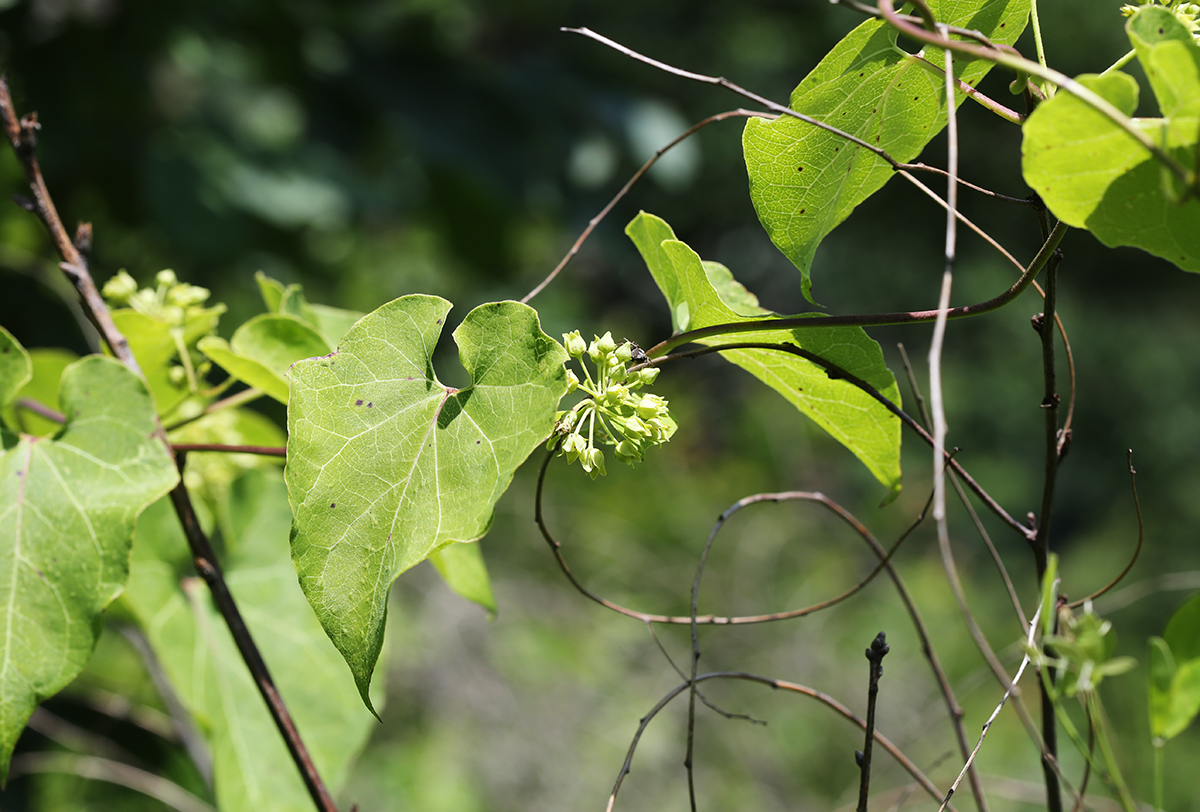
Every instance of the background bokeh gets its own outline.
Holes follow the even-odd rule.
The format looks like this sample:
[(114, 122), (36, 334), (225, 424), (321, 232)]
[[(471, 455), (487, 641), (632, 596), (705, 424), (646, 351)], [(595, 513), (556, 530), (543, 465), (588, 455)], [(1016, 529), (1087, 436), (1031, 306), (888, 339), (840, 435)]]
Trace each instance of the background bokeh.
[[(463, 314), (479, 302), (524, 296), (642, 161), (696, 120), (744, 103), (727, 92), (660, 73), (558, 28), (584, 25), (671, 64), (729, 78), (779, 101), (859, 17), (822, 0), (701, 3), (678, 0), (437, 0), (136, 2), (117, 0), (0, 0), (0, 56), (21, 110), (40, 112), (42, 165), (64, 219), (95, 224), (94, 274), (102, 281), (122, 267), (144, 283), (165, 267), (227, 304), (222, 335), (261, 310), (253, 272), (304, 284), (310, 300), (367, 311), (410, 291), (443, 295)], [(495, 621), (449, 592), (426, 565), (402, 576), (393, 593), (386, 711), (341, 798), (368, 810), (553, 810), (603, 807), (640, 717), (680, 680), (644, 627), (586, 601), (563, 579), (532, 522), (536, 454), (505, 497), (483, 547), (501, 607)], [(1072, 233), (1065, 240), (1058, 303), (1074, 348), (1078, 377), (1073, 448), (1062, 469), (1052, 543), (1062, 554), (1066, 591), (1078, 597), (1103, 584), (1125, 564), (1137, 535), (1125, 453), (1133, 448), (1148, 546), (1123, 587), (1097, 605), (1116, 624), (1123, 652), (1145, 660), (1145, 640), (1200, 583), (1200, 464), (1199, 280), (1147, 255)], [(545, 506), (574, 569), (596, 593), (648, 611), (685, 613), (696, 560), (715, 517), (738, 498), (762, 490), (819, 490), (853, 510), (886, 545), (915, 517), (929, 490), (927, 449), (907, 435), (905, 495), (881, 509), (882, 490), (850, 455), (748, 377), (712, 357), (672, 367), (659, 378), (682, 430), (638, 470), (616, 469), (594, 485), (576, 468), (552, 465)], [(664, 160), (601, 225), (562, 277), (535, 300), (547, 333), (611, 331), (649, 346), (668, 335), (670, 319), (622, 227), (641, 208), (664, 217), (703, 257), (724, 262), (772, 310), (805, 311), (797, 272), (764, 236), (748, 198), (738, 119), (710, 126)], [(845, 605), (786, 625), (704, 630), (702, 668), (752, 671), (821, 688), (861, 713), (865, 702), (864, 646), (882, 629), (891, 643), (880, 701), (880, 727), (941, 781), (959, 769), (937, 690), (895, 592), (882, 578)], [(724, 709), (769, 722), (765, 727), (702, 712), (697, 723), (697, 777), (702, 809), (852, 808), (857, 786), (856, 731), (813, 702), (746, 684), (708, 684), (706, 694)], [(1042, 475), (1041, 350), (1028, 320), (1041, 306), (1030, 292), (1000, 313), (950, 325), (945, 370), (951, 436), (962, 463), (1016, 516), (1037, 508)], [(749, 508), (719, 535), (705, 579), (701, 611), (758, 614), (831, 596), (871, 570), (872, 558), (852, 533), (818, 508), (794, 504)], [(933, 307), (941, 275), (942, 212), (896, 180), (828, 238), (814, 264), (814, 295), (831, 314)], [(48, 708), (72, 725), (121, 746), (189, 788), (198, 781), (181, 750), (146, 732), (162, 705), (128, 641), (116, 632), (104, 636), (93, 669)], [(37, 222), (16, 206), (0, 207), (0, 321), (26, 346), (89, 350)], [(963, 703), (972, 738), (1000, 696), (971, 643), (945, 582), (930, 526), (919, 527), (897, 558)], [(1116, 0), (1045, 0), (1042, 18), (1050, 61), (1067, 74), (1102, 70), (1127, 50)], [(685, 705), (678, 701), (644, 735), (618, 809), (684, 808)], [(990, 189), (1021, 197), (1020, 132), (971, 104), (962, 107), (963, 175)], [(15, 779), (0, 796), (2, 810), (164, 809), (132, 791), (63, 774)], [(1036, 808), (1041, 769), (1015, 716), (1006, 710), (980, 757), (997, 809)], [(953, 538), (977, 618), (1014, 668), (1020, 633), (992, 567), (961, 509), (955, 509)], [(1105, 696), (1129, 779), (1144, 799), (1151, 791), (1144, 666), (1113, 681)], [(962, 208), (1023, 259), (1037, 251), (1038, 225), (1029, 210), (965, 194)], [(963, 237), (955, 302), (986, 300), (1010, 284), (1013, 272), (978, 240)], [(1188, 808), (1200, 738), (1189, 732), (1167, 747), (1168, 808)], [(1022, 541), (984, 516), (1029, 608), (1036, 601), (1031, 564)], [(902, 379), (897, 342), (904, 342), (923, 380), (929, 327), (872, 329)], [(686, 629), (658, 629), (661, 644), (683, 668), (690, 652)], [(899, 793), (907, 778), (882, 758), (872, 786)], [(6, 195), (22, 191), (20, 169), (0, 152), (0, 184)], [(463, 382), (452, 350), (441, 348), (442, 379)], [(22, 749), (62, 746), (30, 732)], [(1006, 78), (993, 75), (985, 91), (1007, 97)], [(1079, 776), (1080, 759), (1066, 755), (1067, 774)], [(945, 161), (937, 140), (923, 159)]]

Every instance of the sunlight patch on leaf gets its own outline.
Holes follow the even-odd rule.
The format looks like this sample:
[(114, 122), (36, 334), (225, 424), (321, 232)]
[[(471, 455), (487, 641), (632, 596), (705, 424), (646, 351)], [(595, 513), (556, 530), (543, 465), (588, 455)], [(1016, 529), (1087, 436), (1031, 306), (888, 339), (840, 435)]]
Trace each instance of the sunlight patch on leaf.
[(541, 330), (535, 310), (514, 302), (487, 303), (471, 311), (453, 334), (472, 384), (460, 391), (437, 381), (431, 358), (451, 304), (435, 296), (408, 295), (381, 307), (351, 327), (334, 355), (297, 362), (291, 372), (287, 482), (295, 517), (291, 551), (302, 586), (331, 639), (346, 658), (364, 701), (383, 638), (389, 588), (397, 576), (448, 544), (478, 540), (490, 528), (495, 504), (507, 487), (516, 468), (551, 432), (558, 400), (566, 393), (565, 350)]

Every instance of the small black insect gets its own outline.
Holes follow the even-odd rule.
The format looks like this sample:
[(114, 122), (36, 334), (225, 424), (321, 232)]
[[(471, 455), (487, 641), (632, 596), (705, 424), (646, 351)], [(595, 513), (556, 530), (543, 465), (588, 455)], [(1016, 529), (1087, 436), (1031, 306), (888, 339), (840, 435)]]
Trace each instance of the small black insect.
[(646, 364), (651, 361), (650, 357), (642, 350), (638, 344), (625, 338), (625, 341), (630, 345), (631, 355), (631, 362), (634, 364)]

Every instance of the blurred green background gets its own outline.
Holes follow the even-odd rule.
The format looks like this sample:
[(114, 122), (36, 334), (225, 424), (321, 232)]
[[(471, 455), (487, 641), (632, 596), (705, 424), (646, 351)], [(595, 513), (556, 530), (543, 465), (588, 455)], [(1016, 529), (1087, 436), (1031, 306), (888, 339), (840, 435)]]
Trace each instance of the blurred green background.
[[(253, 272), (304, 284), (310, 300), (367, 311), (410, 291), (446, 296), (461, 316), (479, 302), (523, 296), (551, 269), (583, 228), (643, 160), (698, 119), (744, 104), (732, 94), (658, 72), (558, 28), (583, 25), (671, 64), (726, 77), (779, 101), (860, 17), (821, 0), (724, 3), (411, 0), (138, 3), (115, 0), (0, 0), (0, 55), (21, 111), (39, 111), (41, 163), (64, 219), (95, 224), (94, 274), (100, 282), (123, 267), (144, 284), (165, 267), (227, 304), (222, 335), (261, 310)], [(585, 601), (562, 577), (532, 521), (536, 453), (500, 504), (494, 529), (482, 543), (501, 607), (495, 621), (448, 591), (425, 564), (402, 577), (393, 592), (387, 709), (341, 798), (346, 808), (444, 811), (603, 808), (640, 717), (679, 680), (644, 627)], [(1148, 546), (1124, 585), (1097, 605), (1117, 627), (1122, 651), (1145, 661), (1145, 640), (1200, 583), (1200, 464), (1199, 280), (1135, 250), (1107, 250), (1085, 233), (1065, 240), (1058, 304), (1071, 336), (1079, 376), (1073, 447), (1061, 471), (1052, 545), (1063, 555), (1064, 589), (1076, 598), (1107, 582), (1126, 562), (1137, 535), (1125, 453), (1133, 448)], [(913, 519), (929, 492), (928, 449), (906, 435), (906, 490), (898, 502), (880, 509), (881, 489), (849, 454), (748, 377), (710, 357), (669, 368), (659, 380), (682, 427), (671, 444), (635, 471), (617, 467), (594, 485), (576, 468), (552, 465), (545, 508), (573, 568), (595, 592), (644, 611), (685, 613), (696, 560), (715, 517), (737, 499), (760, 490), (818, 489), (855, 512), (886, 545)], [(763, 234), (748, 198), (738, 119), (710, 126), (665, 159), (601, 225), (560, 279), (535, 300), (547, 333), (611, 331), (650, 347), (671, 329), (656, 288), (621, 229), (640, 208), (664, 217), (701, 256), (723, 262), (774, 311), (805, 311), (797, 272)], [(702, 631), (702, 669), (753, 671), (825, 690), (860, 713), (865, 705), (864, 647), (883, 629), (892, 645), (880, 698), (880, 728), (944, 785), (960, 766), (935, 684), (893, 589), (882, 578), (845, 605), (789, 624)], [(724, 709), (768, 721), (766, 728), (701, 712), (697, 724), (697, 789), (704, 809), (829, 809), (854, 806), (860, 734), (814, 702), (747, 684), (707, 684), (705, 693)], [(1016, 517), (1038, 507), (1042, 471), (1041, 355), (1028, 318), (1042, 308), (1032, 292), (998, 314), (950, 325), (946, 351), (947, 411), (959, 461)], [(718, 536), (701, 595), (701, 612), (758, 613), (800, 606), (842, 591), (874, 566), (861, 541), (819, 508), (794, 504), (749, 508)], [(942, 211), (896, 180), (828, 238), (814, 263), (814, 295), (831, 314), (933, 307), (941, 275)], [(81, 753), (113, 743), (179, 783), (204, 793), (181, 748), (152, 734), (163, 706), (129, 642), (116, 632), (104, 636), (93, 668), (47, 710), (95, 738), (74, 741)], [(26, 346), (89, 350), (37, 222), (16, 206), (0, 207), (0, 321)], [(931, 526), (920, 527), (897, 557), (965, 709), (971, 739), (1001, 695), (971, 644), (943, 577)], [(1115, 0), (1046, 0), (1042, 17), (1050, 62), (1068, 74), (1102, 70), (1128, 49)], [(617, 809), (684, 808), (685, 704), (679, 700), (644, 735)], [(60, 774), (14, 778), (0, 797), (3, 810), (164, 809), (158, 802), (118, 786)], [(1041, 767), (1014, 714), (1006, 710), (979, 758), (997, 809), (1038, 808)], [(969, 103), (961, 109), (964, 177), (1020, 198), (1019, 131)], [(956, 551), (978, 619), (1014, 669), (1021, 635), (991, 565), (960, 507), (952, 515)], [(1129, 780), (1143, 799), (1151, 793), (1144, 668), (1105, 686)], [(1030, 211), (965, 193), (961, 207), (1024, 260), (1037, 251), (1039, 230)], [(1011, 284), (1012, 271), (975, 237), (963, 236), (954, 302), (986, 300)], [(1167, 746), (1168, 808), (1188, 808), (1200, 738), (1192, 731)], [(1029, 608), (1037, 599), (1030, 558), (1021, 539), (984, 516)], [(901, 380), (897, 342), (904, 342), (923, 380), (930, 328), (872, 329)], [(880, 755), (872, 788), (899, 792), (907, 777)], [(687, 630), (657, 631), (678, 666), (689, 662)], [(67, 738), (30, 730), (19, 751), (60, 750)], [(19, 167), (2, 152), (0, 174), (6, 195), (24, 191)], [(451, 349), (441, 348), (442, 380), (464, 382)], [(1007, 78), (995, 74), (983, 88), (1007, 99)], [(1063, 745), (1067, 774), (1078, 777), (1081, 762)], [(945, 163), (939, 139), (923, 159)], [(919, 793), (906, 806), (931, 808)]]

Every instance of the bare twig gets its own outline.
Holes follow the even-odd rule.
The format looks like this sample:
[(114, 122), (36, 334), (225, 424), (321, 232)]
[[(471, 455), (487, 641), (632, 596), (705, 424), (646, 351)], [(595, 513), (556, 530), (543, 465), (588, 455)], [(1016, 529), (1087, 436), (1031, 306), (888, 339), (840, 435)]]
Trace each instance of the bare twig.
[[(776, 689), (800, 694), (817, 700), (860, 728), (865, 730), (866, 722), (841, 703), (824, 693), (800, 684), (744, 672), (713, 672), (697, 675), (695, 682), (700, 683), (713, 679), (735, 679), (755, 682)], [(689, 688), (689, 682), (684, 682), (673, 689), (665, 696), (641, 719), (607, 804), (606, 812), (612, 812), (621, 786), (625, 777), (630, 772), (634, 755), (641, 736), (654, 717), (670, 702)], [(874, 734), (874, 740), (890, 754), (910, 776), (914, 778), (931, 798), (939, 802), (944, 795), (929, 778), (898, 747), (877, 730)], [(953, 812), (954, 806), (946, 806)]]
[(866, 657), (870, 663), (867, 714), (864, 731), (865, 737), (863, 750), (855, 753), (860, 771), (860, 785), (857, 812), (868, 812), (868, 803), (871, 765), (875, 727), (875, 714), (879, 682), (883, 672), (882, 661), (891, 648), (886, 642), (885, 633), (881, 631), (866, 650)]
[[(869, 383), (816, 354), (797, 346), (785, 343), (738, 342), (702, 348), (657, 358), (650, 364), (657, 366), (666, 362), (682, 358), (692, 358), (711, 353), (743, 349), (764, 349), (784, 352), (802, 357), (823, 368), (831, 378), (845, 380), (869, 395), (895, 415), (927, 443), (932, 446), (933, 438), (920, 424)], [(948, 466), (959, 475), (993, 513), (1027, 540), (1031, 539), (1035, 531), (1023, 525), (1011, 516), (963, 469), (950, 452), (943, 450), (943, 455)]]
[(182, 443), (174, 443), (171, 447), (175, 453), (196, 452), (212, 452), (239, 453), (279, 457), (286, 457), (286, 447), (237, 445)]
[[(1062, 458), (1059, 441), (1057, 377), (1055, 359), (1055, 335), (1047, 319), (1056, 317), (1057, 272), (1062, 253), (1057, 250), (1047, 263), (1044, 296), (1044, 313), (1034, 316), (1032, 323), (1041, 340), (1043, 365), (1044, 395), (1041, 406), (1044, 412), (1044, 431), (1045, 441), (1042, 497), (1036, 535), (1031, 544), (1035, 563), (1037, 582), (1041, 584), (1047, 568), (1050, 549), (1049, 536), (1052, 519), (1058, 469)], [(1043, 741), (1045, 754), (1057, 757), (1057, 724), (1053, 701), (1046, 689), (1047, 679), (1039, 683), (1041, 688)], [(1043, 758), (1043, 770), (1047, 793), (1048, 812), (1062, 812), (1062, 800), (1057, 771), (1053, 769), (1050, 762)], [(1050, 233), (1048, 212), (1039, 207), (1038, 214), (1044, 236)], [(1049, 683), (1053, 684), (1056, 675), (1053, 665), (1045, 665)]]
[[(78, 293), (86, 311), (117, 359), (140, 377), (145, 378), (126, 338), (116, 326), (89, 272), (86, 255), (77, 244), (85, 245), (91, 241), (91, 224), (81, 223), (75, 241), (68, 235), (46, 186), (36, 156), (36, 132), (40, 127), (35, 113), (18, 119), (6, 79), (0, 77), (0, 116), (15, 153), (27, 176), (33, 196), (30, 208), (40, 219), (51, 237), (62, 260), (61, 268)], [(170, 495), (190, 546), (197, 571), (209, 586), (215, 602), (227, 625), (316, 806), (325, 812), (336, 812), (336, 806), (309, 755), (230, 593), (210, 543), (197, 521), (189, 494), (181, 479)], [(165, 453), (171, 454), (170, 442), (160, 422), (156, 419), (155, 435), (163, 445)]]
[[(655, 359), (681, 345), (713, 336), (770, 330), (797, 329), (842, 326), (877, 326), (936, 322), (940, 309), (871, 314), (833, 315), (828, 316), (813, 314), (806, 316), (750, 320), (710, 326), (677, 334), (645, 351)], [(1044, 266), (1067, 232), (1067, 225), (1059, 223), (1027, 268), (1023, 268), (1021, 277), (1006, 291), (995, 297), (980, 303), (950, 308), (946, 312), (946, 319), (971, 317), (996, 310), (1012, 301), (1026, 289)]]
[[(849, 597), (865, 586), (884, 568), (890, 569), (890, 558), (915, 526), (914, 522), (889, 551), (884, 551), (864, 527), (846, 510), (822, 494), (794, 491), (778, 493), (764, 493), (744, 498), (726, 513), (731, 515), (734, 510), (751, 504), (792, 500), (814, 501), (820, 503), (844, 521), (863, 537), (881, 559), (880, 564), (865, 578), (848, 590), (833, 598), (799, 609), (760, 615), (736, 616), (699, 615), (693, 619), (695, 623), (703, 625), (748, 625), (797, 618), (825, 609)], [(597, 595), (582, 584), (570, 569), (562, 552), (562, 544), (551, 534), (544, 515), (543, 498), (546, 474), (550, 463), (557, 451), (557, 447), (548, 453), (540, 470), (535, 493), (535, 522), (554, 555), (561, 570), (575, 589), (587, 598), (619, 614), (634, 618), (645, 623), (659, 623), (689, 626), (693, 621), (692, 616), (676, 616), (647, 613), (628, 608)]]
[(63, 773), (125, 786), (157, 800), (178, 812), (215, 812), (214, 808), (171, 781), (124, 763), (102, 758), (64, 753), (27, 753), (13, 757), (9, 775), (13, 777), (23, 774), (44, 773)]
[[(963, 777), (968, 771), (981, 747), (991, 726), (1014, 691), (1011, 687), (1006, 692), (992, 714), (984, 725), (978, 741), (962, 770), (942, 801), (939, 812), (947, 808), (951, 798), (959, 785)], [(1029, 631), (1027, 637), (1027, 650), (1015, 675), (1010, 684), (1014, 687), (1020, 680), (1026, 667), (1030, 661), (1029, 651), (1032, 647), (1034, 638), (1041, 612), (1041, 604), (1029, 626)]]
[(1130, 571), (1138, 559), (1143, 546), (1144, 536), (1144, 523), (1136, 486), (1136, 471), (1133, 466), (1132, 459), (1132, 448), (1127, 453), (1128, 468), (1130, 477), (1130, 484), (1137, 520), (1138, 532), (1136, 545), (1132, 557), (1120, 573), (1105, 586), (1082, 599), (1073, 602), (1068, 605), (1073, 609), (1092, 601), (1108, 592), (1120, 583)]
[(17, 409), (29, 411), (39, 415), (44, 418), (60, 425), (65, 423), (65, 418), (63, 414), (31, 398), (18, 398), (14, 404)]
[(775, 118), (774, 115), (739, 108), (711, 116), (697, 123), (666, 145), (658, 149), (630, 178), (598, 214), (594, 216), (572, 246), (546, 278), (519, 301), (526, 304), (551, 283), (574, 257), (599, 223), (603, 221), (613, 208), (665, 153), (707, 125), (733, 117), (754, 117)]
[(251, 387), (210, 404), (200, 413), (190, 417), (182, 419), (170, 425), (165, 427), (167, 432), (173, 431), (183, 426), (214, 413), (250, 402), (259, 398), (265, 394), (262, 390)]
[[(1023, 628), (1028, 624), (1011, 578), (1005, 565), (973, 505), (967, 497), (957, 473), (951, 470), (950, 475), (951, 483), (985, 545), (1001, 577), (1018, 618)], [(924, 422), (927, 427), (930, 419), (925, 408), (925, 402), (911, 364), (903, 344), (899, 344), (904, 369)]]

